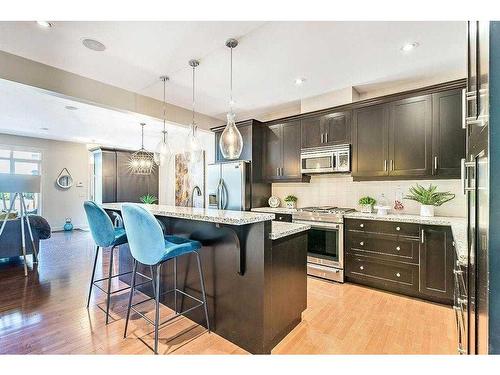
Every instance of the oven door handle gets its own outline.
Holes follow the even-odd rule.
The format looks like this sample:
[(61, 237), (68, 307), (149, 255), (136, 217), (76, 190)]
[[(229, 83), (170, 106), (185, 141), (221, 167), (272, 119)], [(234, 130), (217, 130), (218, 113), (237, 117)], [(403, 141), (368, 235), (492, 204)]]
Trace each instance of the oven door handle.
[(293, 223), (302, 224), (311, 226), (311, 229), (336, 229), (340, 231), (342, 228), (342, 224), (326, 223), (321, 223), (308, 221), (302, 220), (293, 220)]

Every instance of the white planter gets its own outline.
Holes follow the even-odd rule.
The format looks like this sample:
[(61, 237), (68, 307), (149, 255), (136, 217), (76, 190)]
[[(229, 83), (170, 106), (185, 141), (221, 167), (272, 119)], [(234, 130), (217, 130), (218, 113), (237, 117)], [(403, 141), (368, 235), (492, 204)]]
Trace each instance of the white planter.
[(432, 205), (421, 205), (420, 208), (420, 216), (433, 217), (434, 215), (434, 206)]
[(361, 212), (364, 213), (372, 213), (372, 210), (373, 206), (369, 204), (364, 204), (366, 205), (361, 205)]
[(295, 209), (296, 207), (296, 202), (291, 202), (292, 201), (288, 202), (285, 202), (287, 208), (290, 209)]

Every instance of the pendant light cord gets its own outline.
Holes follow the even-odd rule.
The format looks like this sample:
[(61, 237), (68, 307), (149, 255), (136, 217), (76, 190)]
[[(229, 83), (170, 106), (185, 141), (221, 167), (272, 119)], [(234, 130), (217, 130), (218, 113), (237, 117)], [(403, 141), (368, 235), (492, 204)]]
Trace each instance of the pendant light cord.
[(194, 127), (195, 121), (195, 66), (193, 66), (192, 69), (192, 83), (193, 81), (192, 88), (192, 123)]
[(144, 128), (145, 124), (143, 123), (141, 123), (141, 150), (144, 150)]
[(233, 47), (231, 47), (230, 50), (230, 111), (232, 114), (233, 110)]
[(163, 141), (166, 142), (166, 133), (167, 135), (166, 128), (166, 82), (167, 78), (165, 77), (162, 78), (163, 82), (163, 134)]

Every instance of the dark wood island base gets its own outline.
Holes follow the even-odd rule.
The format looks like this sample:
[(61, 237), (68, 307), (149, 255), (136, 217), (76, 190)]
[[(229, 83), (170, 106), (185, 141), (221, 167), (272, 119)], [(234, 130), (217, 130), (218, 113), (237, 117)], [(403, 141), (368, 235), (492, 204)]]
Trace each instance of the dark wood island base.
[[(209, 318), (212, 331), (253, 354), (268, 354), (276, 344), (284, 338), (301, 320), (301, 315), (307, 303), (306, 246), (306, 233), (301, 233), (288, 236), (274, 241), (270, 240), (271, 220), (243, 225), (233, 225), (161, 216), (156, 217), (164, 223), (168, 233), (200, 241), (203, 246), (200, 252), (207, 294)], [(189, 255), (177, 259), (177, 288), (201, 299), (201, 291), (195, 256)], [(162, 292), (173, 289), (174, 275), (173, 261), (169, 261), (162, 267)], [(133, 260), (127, 244), (120, 247), (119, 266), (121, 272), (131, 269)], [(205, 326), (205, 320), (202, 309), (194, 309), (184, 315), (199, 324)], [(178, 293), (177, 304), (179, 311), (185, 311), (197, 303)], [(162, 303), (174, 310), (174, 297), (172, 292), (162, 296)], [(139, 289), (152, 297), (152, 288), (147, 284)], [(149, 268), (141, 265), (139, 271), (149, 276)], [(121, 280), (130, 285), (130, 275), (124, 275)]]

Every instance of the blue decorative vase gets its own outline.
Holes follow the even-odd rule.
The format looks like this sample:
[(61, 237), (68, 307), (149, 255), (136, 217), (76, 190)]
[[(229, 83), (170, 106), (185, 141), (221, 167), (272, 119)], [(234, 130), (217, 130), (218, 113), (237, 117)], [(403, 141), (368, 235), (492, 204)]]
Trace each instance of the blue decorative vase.
[(73, 229), (73, 225), (71, 221), (71, 218), (66, 218), (65, 224), (63, 228), (65, 232), (66, 231), (72, 231)]

